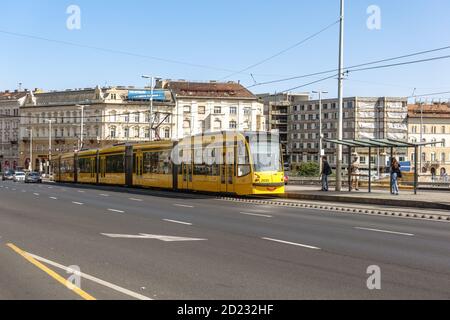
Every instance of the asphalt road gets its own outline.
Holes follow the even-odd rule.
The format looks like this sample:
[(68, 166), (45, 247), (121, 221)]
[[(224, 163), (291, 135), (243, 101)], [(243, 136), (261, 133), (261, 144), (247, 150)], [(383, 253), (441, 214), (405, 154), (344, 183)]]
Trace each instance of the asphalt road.
[[(29, 185), (0, 181), (0, 299), (83, 299), (87, 297), (65, 287), (53, 277), (12, 249), (12, 244), (65, 279), (71, 276), (64, 267), (78, 266), (83, 274), (80, 285), (83, 292), (97, 299), (362, 299), (450, 299), (450, 223), (341, 213), (225, 201), (211, 196), (147, 191), (128, 192), (120, 189), (51, 184)], [(367, 268), (373, 264), (381, 268), (381, 290), (368, 290), (367, 285)]]

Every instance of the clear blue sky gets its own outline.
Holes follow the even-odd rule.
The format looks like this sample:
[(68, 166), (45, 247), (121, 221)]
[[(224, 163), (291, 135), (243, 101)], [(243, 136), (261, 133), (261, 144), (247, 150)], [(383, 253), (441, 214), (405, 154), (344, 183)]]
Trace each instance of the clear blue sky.
[[(94, 0), (4, 0), (0, 13), (0, 30), (151, 56), (209, 66), (211, 69), (164, 62), (151, 59), (77, 47), (8, 35), (0, 33), (1, 48), (0, 53), (0, 90), (15, 89), (21, 81), (24, 88), (42, 88), (46, 90), (109, 85), (143, 85), (142, 74), (157, 75), (165, 78), (199, 80), (219, 79), (230, 74), (219, 69), (240, 70), (296, 43), (338, 19), (339, 13), (339, 0), (300, 1), (296, 0), (191, 0), (155, 1), (133, 0), (126, 1)], [(346, 65), (350, 65), (450, 45), (450, 2), (446, 0), (376, 0), (346, 0)], [(445, 91), (450, 91), (450, 59), (425, 64), (351, 74), (345, 85), (345, 96), (409, 96), (417, 88), (417, 94)], [(254, 83), (248, 73), (253, 73), (257, 82), (337, 68), (338, 29), (336, 25), (311, 41), (243, 74), (233, 76), (230, 80), (239, 80), (246, 85)], [(66, 27), (66, 8), (74, 3), (81, 8), (81, 30), (70, 31)], [(255, 93), (285, 90), (318, 79), (309, 78), (253, 88)], [(377, 4), (381, 9), (381, 30), (369, 30), (366, 26), (368, 5)], [(336, 80), (332, 80), (297, 90), (306, 91), (317, 89), (329, 90), (331, 97), (336, 97)], [(433, 56), (450, 54), (448, 50), (429, 55)], [(440, 97), (450, 98), (449, 94)]]

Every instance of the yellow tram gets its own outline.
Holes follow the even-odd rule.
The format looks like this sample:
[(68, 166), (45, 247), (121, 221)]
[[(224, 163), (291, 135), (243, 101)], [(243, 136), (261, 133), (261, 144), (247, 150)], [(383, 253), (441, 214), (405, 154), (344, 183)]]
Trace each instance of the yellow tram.
[(104, 149), (83, 151), (61, 155), (53, 160), (54, 176), (55, 182), (64, 182), (128, 186), (129, 187), (147, 187), (176, 190), (200, 191), (241, 195), (270, 195), (281, 194), (285, 193), (283, 162), (278, 134), (262, 132), (226, 132), (211, 133), (188, 137), (176, 142), (170, 141), (164, 141), (119, 145)]

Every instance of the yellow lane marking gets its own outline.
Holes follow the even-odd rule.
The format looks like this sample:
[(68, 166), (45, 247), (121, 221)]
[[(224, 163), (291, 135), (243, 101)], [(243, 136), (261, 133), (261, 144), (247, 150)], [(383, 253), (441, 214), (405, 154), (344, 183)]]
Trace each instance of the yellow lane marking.
[(9, 243), (7, 246), (20, 255), (28, 261), (46, 273), (57, 281), (80, 296), (86, 300), (96, 300), (95, 298), (76, 286), (71, 283), (41, 263), (36, 260), (27, 253), (19, 248), (13, 244)]

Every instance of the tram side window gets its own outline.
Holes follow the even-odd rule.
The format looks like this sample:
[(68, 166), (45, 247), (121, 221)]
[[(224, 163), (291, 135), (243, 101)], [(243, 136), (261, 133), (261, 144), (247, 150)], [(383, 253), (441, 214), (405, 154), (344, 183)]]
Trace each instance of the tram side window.
[(170, 153), (167, 149), (167, 151), (153, 152), (147, 152), (143, 154), (143, 174), (168, 174), (171, 172)]
[(90, 173), (91, 171), (91, 162), (89, 158), (82, 158), (78, 160), (78, 167), (79, 173)]
[(62, 160), (61, 167), (61, 173), (72, 173), (73, 171), (72, 164), (71, 166), (71, 161), (64, 160), (63, 162)]
[(245, 144), (243, 141), (239, 141), (238, 144), (238, 177), (242, 177), (246, 176), (251, 173), (250, 159), (248, 151), (246, 148)]
[(122, 155), (114, 155), (112, 156), (107, 156), (106, 159), (106, 173), (124, 173), (124, 156)]

